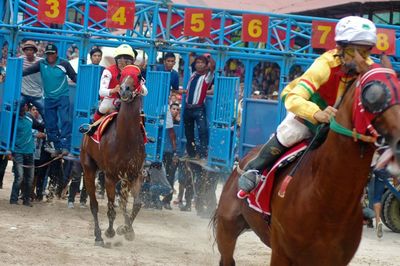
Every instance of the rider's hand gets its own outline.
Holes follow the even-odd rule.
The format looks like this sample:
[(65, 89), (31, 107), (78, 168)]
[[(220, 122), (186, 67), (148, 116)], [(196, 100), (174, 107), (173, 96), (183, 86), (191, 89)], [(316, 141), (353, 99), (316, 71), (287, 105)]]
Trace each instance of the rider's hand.
[(120, 85), (117, 85), (115, 88), (111, 89), (111, 94), (118, 93), (119, 93), (121, 88), (120, 89)]
[(322, 111), (318, 111), (313, 115), (314, 119), (318, 121), (320, 123), (329, 123), (330, 119), (331, 116), (335, 117), (337, 111), (338, 110), (333, 107), (329, 106), (324, 110)]

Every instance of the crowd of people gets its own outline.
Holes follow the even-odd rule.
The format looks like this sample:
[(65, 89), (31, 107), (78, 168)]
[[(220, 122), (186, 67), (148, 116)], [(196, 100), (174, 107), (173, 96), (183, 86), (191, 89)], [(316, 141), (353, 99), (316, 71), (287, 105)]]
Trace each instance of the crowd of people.
[[(18, 205), (21, 198), (23, 205), (33, 207), (32, 200), (42, 201), (46, 195), (47, 199), (55, 197), (67, 197), (67, 208), (74, 208), (75, 195), (80, 192), (80, 206), (85, 208), (87, 197), (82, 179), (82, 168), (78, 158), (69, 153), (71, 138), (71, 115), (57, 115), (70, 113), (68, 82), (76, 82), (77, 75), (69, 62), (58, 55), (58, 47), (51, 43), (47, 44), (43, 52), (44, 58), (39, 57), (42, 42), (27, 40), (20, 45), (21, 57), (23, 61), (23, 76), (21, 89), (20, 110), (16, 132), (16, 147), (10, 155), (2, 155), (1, 160), (1, 187), (8, 159), (13, 161), (14, 180), (10, 197), (10, 204)], [(213, 78), (213, 70), (208, 63), (213, 61), (209, 55), (198, 56), (194, 61), (194, 71), (187, 89), (183, 90), (179, 85), (179, 73), (172, 69), (177, 59), (173, 53), (165, 53), (161, 64), (157, 65), (157, 70), (171, 72), (171, 92), (167, 117), (167, 130), (168, 134), (163, 163), (150, 164), (146, 181), (143, 187), (143, 198), (146, 207), (162, 208), (170, 210), (173, 197), (175, 178), (180, 180), (179, 196), (175, 202), (182, 211), (190, 211), (195, 193), (193, 181), (197, 184), (203, 174), (200, 166), (198, 170), (199, 175), (187, 177), (183, 172), (188, 168), (179, 160), (183, 155), (178, 156), (175, 129), (182, 120), (186, 129), (188, 142), (187, 151), (190, 159), (200, 159), (204, 162), (207, 155), (208, 137), (208, 129), (204, 106), (205, 96), (210, 89)], [(116, 66), (123, 60), (124, 66), (112, 69), (112, 67), (103, 68), (100, 80), (100, 97), (104, 96), (93, 120), (98, 119), (97, 114), (102, 115), (114, 110), (114, 101), (118, 98), (119, 82), (111, 82), (126, 65), (134, 65), (137, 54), (136, 50), (124, 43), (115, 50), (120, 52), (115, 56)], [(98, 65), (102, 58), (102, 50), (94, 46), (90, 53), (91, 64)], [(195, 123), (201, 122), (200, 146), (196, 144), (194, 137)], [(104, 174), (99, 172), (99, 195), (104, 198)], [(186, 93), (186, 105), (187, 111), (181, 119), (182, 97)], [(110, 95), (115, 95), (105, 109), (100, 107)], [(2, 59), (7, 59), (7, 43), (4, 47)], [(6, 61), (4, 60), (4, 71), (1, 77), (6, 78)], [(71, 53), (77, 52), (76, 47), (72, 47)], [(143, 81), (141, 87), (146, 88)]]

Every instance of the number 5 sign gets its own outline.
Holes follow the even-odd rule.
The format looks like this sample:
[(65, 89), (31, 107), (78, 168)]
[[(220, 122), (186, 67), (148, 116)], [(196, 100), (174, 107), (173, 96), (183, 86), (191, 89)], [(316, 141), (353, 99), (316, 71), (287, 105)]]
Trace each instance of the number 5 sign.
[(267, 40), (269, 17), (264, 15), (247, 14), (243, 14), (242, 19), (243, 23), (242, 24), (242, 41), (245, 42), (266, 42)]
[(185, 8), (184, 25), (184, 36), (195, 36), (202, 37), (206, 38), (211, 36), (211, 31), (212, 11), (210, 10), (190, 8)]
[(135, 14), (135, 3), (131, 1), (125, 0), (109, 0), (108, 2), (106, 22), (106, 27), (109, 28), (132, 29), (133, 29), (134, 20)]
[(38, 20), (45, 23), (64, 24), (65, 19), (66, 15), (66, 1), (68, 0), (39, 0), (38, 5)]

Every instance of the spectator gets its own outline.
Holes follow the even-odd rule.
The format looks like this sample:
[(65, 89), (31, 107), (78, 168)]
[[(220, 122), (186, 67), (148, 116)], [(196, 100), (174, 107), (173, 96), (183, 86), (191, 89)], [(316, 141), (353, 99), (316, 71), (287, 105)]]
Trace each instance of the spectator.
[[(51, 155), (54, 156), (62, 155), (64, 156), (69, 154), (71, 139), (71, 119), (70, 114), (69, 91), (67, 79), (67, 75), (75, 83), (77, 75), (69, 62), (59, 58), (57, 48), (54, 44), (48, 44), (45, 49), (46, 59), (37, 62), (23, 71), (23, 76), (25, 76), (40, 72), (44, 86), (45, 105), (44, 103), (45, 112), (46, 130), (49, 141), (53, 142), (56, 151)], [(58, 127), (60, 121), (61, 128)]]
[(389, 172), (385, 169), (374, 169), (373, 172), (373, 178), (371, 178), (370, 182), (372, 182), (373, 190), (373, 198), (369, 200), (373, 201), (372, 202), (375, 215), (376, 231), (377, 237), (382, 239), (383, 235), (383, 224), (381, 220), (382, 205), (381, 200), (382, 200), (382, 196), (385, 190), (385, 185), (384, 180), (390, 178), (390, 176)]
[(8, 155), (6, 154), (0, 154), (0, 189), (4, 188), (3, 187), (3, 181), (5, 173), (6, 167), (7, 169), (8, 161)]
[[(15, 148), (12, 154), (13, 160), (14, 178), (10, 198), (10, 204), (18, 204), (19, 191), (22, 190), (23, 198), (23, 205), (32, 207), (31, 200), (31, 194), (34, 175), (34, 167), (33, 169), (34, 162), (33, 158), (34, 150), (34, 138), (32, 130), (33, 126), (33, 120), (26, 115), (28, 108), (26, 104), (20, 107), (20, 109), (16, 131), (16, 135)], [(22, 189), (21, 187), (22, 182), (23, 184)]]
[(100, 48), (94, 47), (96, 48), (91, 49), (90, 54), (89, 52), (90, 56), (91, 64), (95, 65), (99, 65), (102, 59), (102, 54), (103, 56), (102, 50)]
[(172, 53), (166, 53), (163, 58), (163, 65), (157, 65), (156, 69), (157, 71), (161, 71), (170, 72), (170, 81), (171, 89), (177, 91), (179, 90), (179, 75), (177, 71), (173, 69), (174, 66), (176, 62), (176, 58), (174, 54)]
[[(21, 105), (32, 103), (31, 104), (36, 107), (41, 116), (44, 118), (44, 108), (43, 89), (42, 80), (39, 72), (28, 76), (24, 76), (22, 80), (21, 91)], [(38, 58), (35, 54), (37, 53), (38, 49), (34, 41), (28, 40), (22, 46), (23, 55), (19, 57), (23, 59), (23, 68), (26, 69), (31, 66), (37, 63), (42, 58)]]
[[(207, 156), (208, 136), (208, 126), (206, 112), (204, 103), (205, 101), (207, 92), (211, 87), (214, 76), (215, 62), (209, 55), (203, 56), (197, 56), (194, 62), (196, 71), (192, 75), (188, 83), (186, 92), (187, 94), (184, 112), (184, 121), (185, 135), (187, 140), (186, 149), (189, 157), (194, 159), (197, 155), (201, 163), (205, 164), (205, 160)], [(194, 136), (195, 138), (194, 128), (196, 122), (198, 130), (198, 134), (200, 141), (200, 146), (196, 148)]]
[(180, 110), (179, 103), (177, 102), (173, 102), (172, 104), (171, 102), (169, 109), (172, 119), (173, 124), (175, 125), (179, 125), (181, 119), (180, 116)]
[(147, 207), (153, 207), (157, 209), (162, 209), (163, 205), (160, 199), (160, 196), (166, 196), (173, 192), (172, 188), (168, 182), (166, 175), (165, 169), (162, 163), (158, 162), (153, 162), (150, 166), (146, 182), (143, 184), (142, 191), (148, 191), (149, 199), (149, 203), (148, 201)]
[(82, 189), (80, 190), (81, 183), (82, 179), (82, 167), (80, 163), (78, 156), (75, 160), (71, 160), (72, 166), (71, 175), (70, 173), (71, 179), (71, 183), (69, 188), (68, 199), (68, 205), (67, 203), (68, 208), (74, 208), (74, 203), (76, 194), (80, 191), (80, 205), (81, 209), (86, 207), (87, 196), (86, 189), (84, 183)]
[[(176, 136), (174, 126), (171, 109), (173, 105), (171, 105), (167, 113), (166, 128), (168, 133), (168, 137), (165, 144), (164, 151), (163, 161), (166, 169), (166, 176), (171, 188), (174, 188), (175, 174), (177, 168), (178, 160), (176, 140)], [(171, 210), (172, 209), (170, 204), (173, 196), (172, 192), (165, 196), (162, 202), (165, 209)]]
[(29, 111), (27, 114), (28, 117), (31, 118), (35, 125), (37, 123), (36, 129), (33, 130), (35, 148), (34, 157), (34, 163), (35, 167), (34, 172), (34, 176), (32, 194), (32, 198), (35, 199), (35, 198), (39, 201), (43, 200), (44, 182), (45, 177), (47, 168), (47, 166), (41, 167), (36, 167), (41, 165), (50, 160), (50, 155), (45, 151), (43, 143), (46, 137), (44, 133), (44, 125), (43, 120), (40, 115), (36, 107), (29, 103), (28, 107)]

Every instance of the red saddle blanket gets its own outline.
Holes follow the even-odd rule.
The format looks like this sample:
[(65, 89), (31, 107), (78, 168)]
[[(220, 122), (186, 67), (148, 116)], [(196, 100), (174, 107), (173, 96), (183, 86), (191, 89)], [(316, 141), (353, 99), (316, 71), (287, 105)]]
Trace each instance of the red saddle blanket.
[[(269, 172), (266, 170), (264, 170), (260, 181), (254, 190), (249, 193), (244, 192), (246, 191), (241, 190), (237, 193), (237, 197), (241, 199), (247, 198), (248, 203), (251, 208), (261, 213), (269, 215), (271, 214), (270, 206), (270, 202), (273, 185), (276, 171), (281, 167), (285, 166), (289, 162), (291, 162), (296, 155), (307, 148), (307, 142), (301, 142), (290, 149), (279, 158), (275, 163)], [(279, 193), (284, 193), (287, 185), (290, 179), (284, 181), (280, 190)]]
[(97, 143), (99, 143), (101, 140), (102, 135), (104, 131), (107, 127), (109, 124), (118, 113), (119, 112), (114, 112), (106, 116), (97, 128), (97, 129), (93, 135), (92, 134), (91, 139)]

